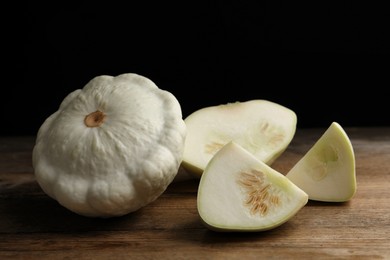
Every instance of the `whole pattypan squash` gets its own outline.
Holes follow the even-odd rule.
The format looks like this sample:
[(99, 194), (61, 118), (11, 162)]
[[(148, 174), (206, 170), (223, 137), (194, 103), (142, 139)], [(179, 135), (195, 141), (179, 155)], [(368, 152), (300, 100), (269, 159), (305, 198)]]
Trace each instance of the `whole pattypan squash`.
[(124, 215), (137, 210), (158, 198), (173, 180), (177, 173), (181, 162), (186, 134), (186, 127), (182, 117), (180, 104), (173, 94), (157, 87), (150, 79), (137, 74), (127, 73), (115, 77), (102, 75), (94, 78), (81, 89), (75, 90), (64, 99), (58, 110), (44, 121), (38, 132), (33, 152), (33, 165), (36, 179), (43, 191), (71, 211), (89, 217), (110, 217)]

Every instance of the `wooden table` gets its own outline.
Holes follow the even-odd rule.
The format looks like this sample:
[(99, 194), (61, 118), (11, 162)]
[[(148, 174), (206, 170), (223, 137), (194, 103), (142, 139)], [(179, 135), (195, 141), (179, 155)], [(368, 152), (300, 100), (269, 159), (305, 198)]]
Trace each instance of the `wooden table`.
[[(390, 259), (390, 128), (344, 128), (351, 139), (355, 152), (358, 190), (354, 198), (346, 203), (323, 203), (311, 201), (289, 221), (276, 229), (255, 233), (219, 233), (211, 231), (203, 226), (198, 215), (196, 203), (198, 180), (193, 178), (185, 170), (180, 170), (177, 177), (162, 196), (152, 203), (138, 211), (119, 218), (103, 219), (86, 218), (72, 213), (44, 194), (34, 179), (30, 156), (36, 137), (0, 137), (0, 259), (190, 259), (255, 259), (264, 258), (287, 259)], [(315, 142), (326, 129), (298, 129), (292, 142), (284, 154), (274, 163), (273, 167), (283, 173), (287, 172)]]

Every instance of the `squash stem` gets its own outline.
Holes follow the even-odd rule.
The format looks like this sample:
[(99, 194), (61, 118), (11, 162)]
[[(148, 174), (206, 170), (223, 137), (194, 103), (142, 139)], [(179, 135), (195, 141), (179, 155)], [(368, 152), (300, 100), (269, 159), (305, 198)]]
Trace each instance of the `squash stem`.
[(85, 117), (84, 122), (87, 127), (98, 127), (102, 125), (104, 123), (106, 116), (102, 111), (96, 110), (98, 111), (93, 112), (89, 114)]

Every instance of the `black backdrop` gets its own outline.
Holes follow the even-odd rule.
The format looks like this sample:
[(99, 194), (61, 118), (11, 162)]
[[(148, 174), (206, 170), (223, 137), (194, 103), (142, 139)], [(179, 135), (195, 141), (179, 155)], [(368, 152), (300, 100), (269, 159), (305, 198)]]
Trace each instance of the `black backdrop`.
[(47, 4), (38, 3), (9, 7), (3, 31), (4, 56), (3, 63), (3, 85), (0, 106), (0, 135), (34, 135), (47, 116), (56, 111), (61, 101), (69, 92), (82, 87), (96, 75), (116, 75), (128, 72), (137, 73), (148, 77), (160, 87), (173, 93), (182, 105), (183, 117), (202, 107), (252, 99), (266, 99), (277, 102), (294, 110), (298, 117), (298, 127), (326, 127), (334, 120), (345, 126), (390, 126), (388, 95), (389, 78), (390, 10), (387, 6), (362, 5), (351, 1), (328, 4), (310, 3), (300, 4), (275, 1), (218, 1), (194, 2), (182, 1), (130, 2), (118, 5), (113, 2), (103, 4), (80, 2), (74, 5), (57, 3)]

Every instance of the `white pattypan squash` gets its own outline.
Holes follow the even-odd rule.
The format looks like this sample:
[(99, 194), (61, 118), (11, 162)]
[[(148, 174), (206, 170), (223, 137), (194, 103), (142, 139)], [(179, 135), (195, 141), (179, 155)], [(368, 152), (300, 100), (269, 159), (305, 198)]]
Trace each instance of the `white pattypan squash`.
[(82, 89), (75, 90), (64, 99), (58, 110), (46, 119), (39, 130), (33, 152), (33, 165), (36, 179), (45, 193), (73, 212), (90, 217), (108, 217), (124, 215), (137, 210), (158, 198), (173, 180), (177, 173), (181, 162), (186, 134), (186, 126), (183, 120), (180, 104), (173, 94), (159, 88), (149, 79), (138, 74), (128, 73), (114, 77), (101, 75), (94, 78)]

